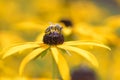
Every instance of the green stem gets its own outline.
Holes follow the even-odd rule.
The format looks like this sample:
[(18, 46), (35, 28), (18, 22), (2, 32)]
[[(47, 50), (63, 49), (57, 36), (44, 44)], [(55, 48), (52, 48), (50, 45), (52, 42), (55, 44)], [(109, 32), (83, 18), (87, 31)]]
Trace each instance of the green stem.
[(52, 79), (54, 80), (55, 78), (55, 62), (52, 56)]
[(57, 67), (54, 59), (52, 55), (52, 80), (56, 80), (55, 79), (57, 75), (56, 73), (57, 73), (56, 67)]

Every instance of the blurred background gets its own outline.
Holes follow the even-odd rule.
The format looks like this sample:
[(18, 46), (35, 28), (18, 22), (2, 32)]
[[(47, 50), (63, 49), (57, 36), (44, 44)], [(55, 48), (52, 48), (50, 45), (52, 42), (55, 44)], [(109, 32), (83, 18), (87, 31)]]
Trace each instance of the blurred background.
[[(65, 55), (65, 56), (70, 67), (72, 80), (120, 80), (120, 26), (120, 0), (0, 0), (0, 57), (3, 55), (2, 50), (18, 43), (21, 43), (34, 41), (38, 41), (38, 42), (42, 40), (43, 33), (46, 28), (49, 25), (53, 23), (57, 23), (63, 26), (63, 34), (65, 38), (65, 41), (75, 40), (88, 41), (102, 43), (108, 46), (112, 49), (111, 52), (105, 50), (97, 47), (91, 49), (90, 47), (82, 46), (80, 47), (87, 50), (94, 54), (97, 58), (99, 62), (100, 66), (99, 69), (95, 69), (84, 59), (73, 53), (73, 56), (70, 57)], [(22, 55), (15, 54), (5, 59), (4, 60), (0, 59), (0, 80), (21, 80), (21, 79), (18, 74), (19, 65), (21, 61), (27, 53), (28, 53), (32, 50), (26, 50), (28, 51), (24, 51)], [(27, 65), (25, 70), (24, 73), (25, 78), (50, 78), (52, 74), (51, 75), (52, 69), (50, 65), (51, 65), (51, 60), (50, 55), (47, 55), (43, 58), (38, 58), (33, 61), (32, 61)], [(26, 80), (23, 77), (22, 80)]]

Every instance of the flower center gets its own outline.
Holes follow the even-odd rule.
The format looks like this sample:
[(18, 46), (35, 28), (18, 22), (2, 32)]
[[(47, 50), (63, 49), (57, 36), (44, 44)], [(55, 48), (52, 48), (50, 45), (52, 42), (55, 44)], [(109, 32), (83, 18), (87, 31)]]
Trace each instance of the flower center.
[(62, 27), (60, 25), (56, 24), (57, 25), (51, 25), (45, 30), (45, 34), (43, 38), (43, 42), (46, 44), (53, 45), (63, 44), (64, 40), (64, 38), (62, 34), (61, 35)]

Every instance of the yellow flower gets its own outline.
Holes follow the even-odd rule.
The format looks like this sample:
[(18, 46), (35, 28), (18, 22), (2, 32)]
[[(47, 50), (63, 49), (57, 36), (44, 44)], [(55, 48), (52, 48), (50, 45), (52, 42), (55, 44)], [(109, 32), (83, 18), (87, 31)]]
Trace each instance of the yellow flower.
[(96, 67), (98, 67), (98, 62), (95, 56), (89, 52), (85, 50), (81, 49), (78, 47), (76, 46), (81, 45), (86, 45), (97, 46), (109, 49), (110, 51), (110, 48), (104, 45), (96, 43), (91, 42), (87, 42), (73, 41), (64, 42), (64, 38), (62, 34), (62, 27), (60, 25), (56, 24), (55, 25), (51, 25), (46, 29), (45, 34), (43, 38), (43, 42), (29, 42), (22, 45), (17, 46), (13, 47), (6, 51), (6, 52), (3, 56), (3, 58), (5, 58), (20, 51), (31, 48), (33, 48), (33, 51), (23, 59), (20, 65), (19, 71), (20, 75), (21, 75), (27, 63), (36, 58), (39, 56), (44, 56), (47, 52), (49, 50), (55, 61), (58, 67), (58, 69), (63, 80), (70, 80), (70, 73), (68, 65), (66, 61), (61, 52), (62, 52), (61, 49), (65, 51), (68, 54), (70, 54), (69, 51), (72, 51), (79, 54), (81, 56), (88, 60), (90, 63)]
[(119, 21), (120, 23), (120, 15), (116, 15), (108, 17), (105, 21), (106, 25), (109, 26), (109, 27), (114, 29), (119, 27), (120, 25)]
[[(5, 48), (11, 45), (12, 44), (21, 43), (22, 42), (23, 44), (24, 40), (16, 34), (14, 33), (9, 32), (11, 31), (7, 32), (9, 31), (0, 31), (0, 39), (1, 37), (0, 42), (0, 50), (1, 51)], [(1, 56), (1, 52), (0, 52), (0, 56)]]
[[(106, 14), (105, 10), (100, 8), (100, 7), (95, 4), (93, 3), (95, 2), (89, 1), (82, 1), (84, 0), (81, 1), (73, 2), (70, 6), (69, 10), (70, 8), (70, 16), (72, 16), (72, 20), (73, 18), (74, 22), (79, 22), (77, 23), (82, 22), (98, 22), (103, 19)], [(104, 15), (103, 13), (104, 11)]]
[(110, 64), (112, 64), (111, 67), (111, 71), (112, 69), (111, 74), (112, 76), (110, 77), (114, 80), (120, 80), (120, 72), (119, 68), (120, 64), (120, 57), (119, 59), (120, 55), (120, 44), (118, 42), (118, 44), (112, 53), (113, 55), (113, 60), (111, 61), (114, 61)]

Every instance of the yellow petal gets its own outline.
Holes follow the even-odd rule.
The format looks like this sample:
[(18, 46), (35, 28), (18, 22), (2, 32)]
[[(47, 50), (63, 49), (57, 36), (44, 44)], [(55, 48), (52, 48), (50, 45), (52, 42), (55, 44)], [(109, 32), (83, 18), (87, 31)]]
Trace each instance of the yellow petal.
[(97, 68), (98, 68), (98, 62), (95, 56), (89, 52), (85, 50), (75, 47), (63, 45), (59, 45), (58, 47), (63, 49), (67, 49), (68, 50), (73, 51), (84, 57), (86, 59), (93, 65)]
[(75, 41), (68, 41), (70, 42), (65, 42), (64, 45), (88, 45), (101, 47), (105, 48), (109, 50), (111, 50), (109, 47), (102, 44), (91, 42), (87, 42)]
[(47, 46), (45, 47), (43, 47), (36, 49), (26, 56), (22, 61), (20, 65), (19, 72), (20, 76), (21, 75), (25, 66), (29, 61), (33, 59), (39, 55), (41, 54), (39, 53), (41, 53), (49, 47)]
[(58, 52), (57, 47), (51, 47), (52, 54), (56, 62), (60, 73), (62, 78), (64, 79), (62, 80), (70, 80), (70, 73), (68, 65), (66, 61), (62, 55), (63, 54), (59, 53), (59, 50)]
[(16, 46), (11, 48), (7, 51), (5, 53), (2, 58), (6, 58), (6, 57), (11, 55), (15, 53), (26, 49), (39, 47), (41, 45), (37, 44), (27, 43), (27, 44)]

